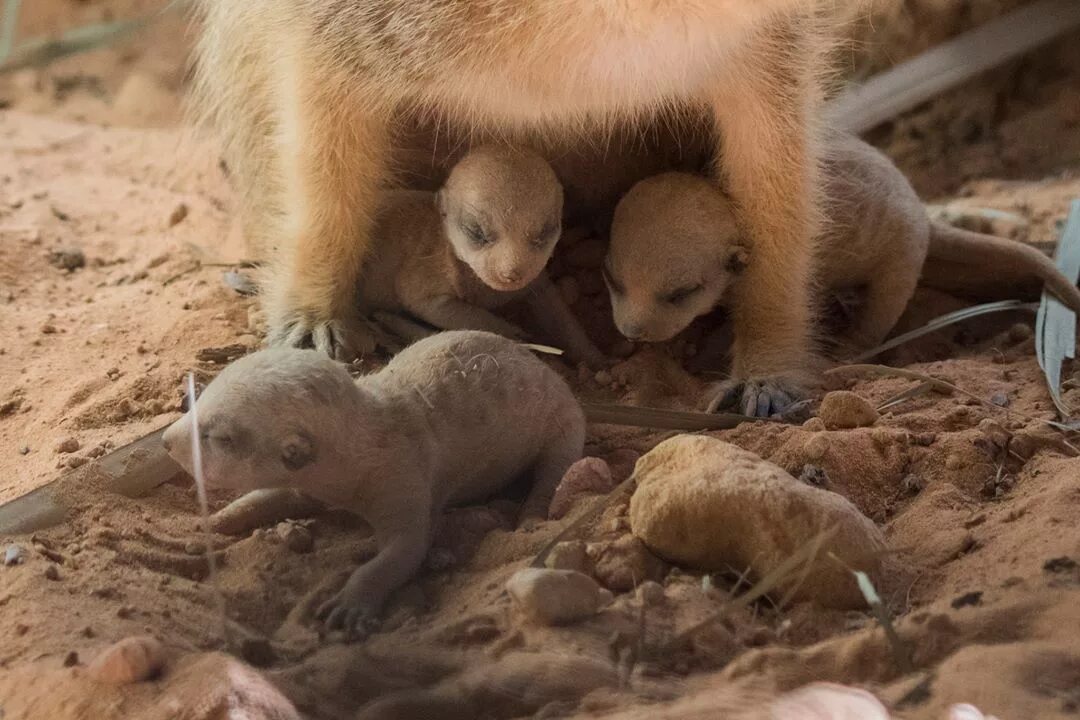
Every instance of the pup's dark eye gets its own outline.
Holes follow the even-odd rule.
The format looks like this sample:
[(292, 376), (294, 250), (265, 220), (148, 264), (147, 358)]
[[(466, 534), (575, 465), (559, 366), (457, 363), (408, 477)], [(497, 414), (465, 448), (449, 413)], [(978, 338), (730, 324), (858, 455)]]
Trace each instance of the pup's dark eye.
[(531, 242), (534, 247), (541, 248), (545, 247), (553, 241), (557, 236), (560, 226), (558, 223), (552, 222), (547, 225), (538, 233), (534, 236)]
[(701, 283), (695, 285), (679, 288), (669, 293), (663, 297), (664, 301), (675, 306), (681, 304), (702, 290), (703, 286)]
[(469, 222), (462, 225), (462, 229), (472, 244), (476, 247), (483, 247), (490, 244), (492, 240), (484, 231), (480, 225), (474, 222)]
[(603, 278), (609, 289), (612, 293), (620, 295), (623, 293), (624, 289), (621, 284), (615, 280), (608, 266), (605, 264), (602, 268), (602, 272)]

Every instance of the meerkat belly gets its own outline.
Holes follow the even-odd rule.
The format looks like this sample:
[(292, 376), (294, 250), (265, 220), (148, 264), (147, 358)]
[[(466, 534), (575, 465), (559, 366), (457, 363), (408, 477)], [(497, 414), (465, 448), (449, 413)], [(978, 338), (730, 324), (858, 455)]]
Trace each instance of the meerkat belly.
[(435, 106), (456, 109), (466, 120), (483, 119), (497, 123), (534, 125), (548, 119), (571, 117), (608, 117), (614, 114), (637, 114), (644, 108), (657, 108), (665, 103), (702, 95), (702, 91), (717, 82), (718, 66), (723, 64), (736, 38), (678, 17), (659, 21), (637, 31), (581, 32), (557, 39), (537, 38), (532, 48), (511, 47), (504, 58), (492, 57), (489, 62), (457, 68), (431, 82), (425, 93)]

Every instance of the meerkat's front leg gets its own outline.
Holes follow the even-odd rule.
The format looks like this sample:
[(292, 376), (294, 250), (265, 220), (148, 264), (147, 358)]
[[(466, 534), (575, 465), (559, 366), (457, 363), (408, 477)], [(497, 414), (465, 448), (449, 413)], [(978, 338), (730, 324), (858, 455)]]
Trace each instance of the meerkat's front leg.
[(389, 136), (385, 111), (373, 96), (324, 68), (300, 68), (304, 60), (293, 61), (299, 66), (282, 73), (282, 91), (290, 101), (279, 103), (283, 113), (280, 130), (282, 187), (284, 212), (280, 253), (272, 266), (264, 300), (270, 325), (269, 342), (274, 345), (313, 347), (340, 360), (352, 360), (361, 331), (354, 319), (358, 277), (366, 251), (380, 187), (388, 168)]
[(371, 520), (379, 550), (377, 555), (353, 572), (340, 591), (318, 609), (316, 615), (330, 630), (341, 629), (351, 638), (362, 639), (377, 626), (380, 613), (389, 595), (408, 581), (420, 570), (431, 543), (432, 516), (419, 498), (414, 498), (417, 504), (376, 513)]
[(811, 265), (818, 222), (818, 163), (815, 121), (818, 101), (812, 47), (795, 27), (786, 25), (770, 40), (752, 44), (755, 49), (733, 63), (713, 99), (713, 108), (722, 151), (718, 164), (739, 212), (739, 219), (752, 244), (751, 259), (734, 289), (731, 307), (735, 334), (732, 380), (710, 405), (715, 410), (722, 400), (735, 400), (746, 415), (768, 416), (781, 411), (801, 394), (813, 377), (814, 354), (811, 347)]

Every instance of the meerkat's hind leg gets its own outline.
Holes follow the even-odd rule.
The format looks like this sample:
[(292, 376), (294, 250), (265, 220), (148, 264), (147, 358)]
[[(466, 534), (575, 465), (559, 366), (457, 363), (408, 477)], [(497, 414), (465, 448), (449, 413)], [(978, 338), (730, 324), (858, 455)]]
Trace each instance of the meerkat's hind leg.
[(585, 429), (583, 420), (555, 430), (556, 436), (552, 438), (532, 468), (533, 484), (519, 514), (519, 526), (530, 522), (547, 519), (550, 505), (559, 484), (570, 466), (582, 457), (585, 437)]
[(855, 324), (841, 338), (844, 345), (855, 351), (869, 350), (883, 342), (904, 312), (916, 289), (919, 273), (919, 266), (908, 263), (898, 263), (893, 267), (885, 267), (876, 272), (866, 288), (864, 304), (856, 312)]

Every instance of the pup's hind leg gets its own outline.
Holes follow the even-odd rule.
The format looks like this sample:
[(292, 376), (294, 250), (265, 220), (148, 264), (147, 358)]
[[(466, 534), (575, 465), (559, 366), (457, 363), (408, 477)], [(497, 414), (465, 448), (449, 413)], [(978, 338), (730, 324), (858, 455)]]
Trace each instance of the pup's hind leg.
[(519, 523), (531, 520), (542, 520), (547, 518), (549, 507), (556, 489), (569, 467), (582, 457), (585, 437), (584, 419), (575, 417), (574, 421), (555, 430), (547, 446), (537, 460), (532, 469), (533, 486), (522, 508), (519, 518)]
[(841, 340), (843, 345), (855, 351), (867, 350), (880, 344), (888, 335), (906, 308), (916, 289), (920, 268), (918, 264), (906, 262), (890, 264), (876, 272), (867, 287), (864, 305), (858, 309), (854, 324)]

